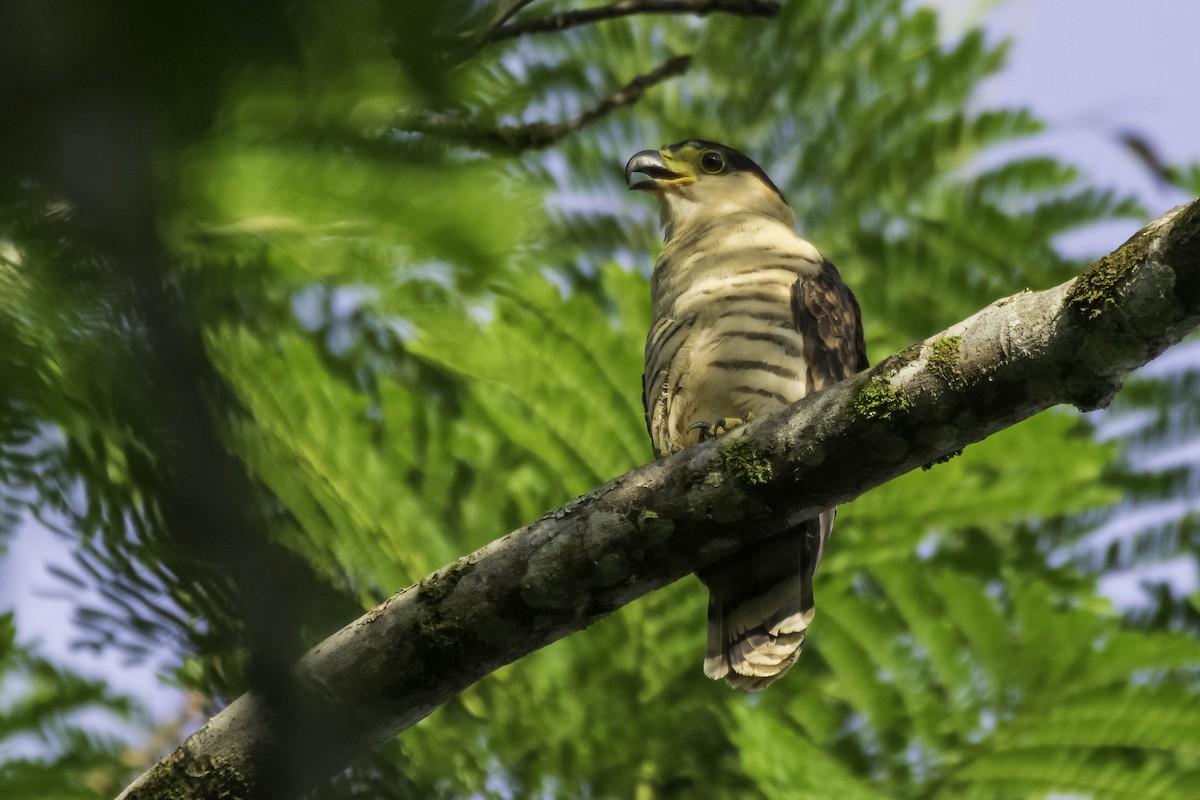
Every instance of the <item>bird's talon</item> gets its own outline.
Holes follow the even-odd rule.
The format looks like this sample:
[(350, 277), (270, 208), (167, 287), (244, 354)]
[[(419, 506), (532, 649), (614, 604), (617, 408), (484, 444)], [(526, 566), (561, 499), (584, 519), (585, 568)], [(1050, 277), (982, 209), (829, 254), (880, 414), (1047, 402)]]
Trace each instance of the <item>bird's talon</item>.
[(747, 412), (741, 417), (726, 417), (713, 422), (703, 421), (694, 423), (688, 428), (689, 432), (695, 429), (700, 430), (700, 441), (706, 441), (728, 432), (754, 419), (754, 413)]

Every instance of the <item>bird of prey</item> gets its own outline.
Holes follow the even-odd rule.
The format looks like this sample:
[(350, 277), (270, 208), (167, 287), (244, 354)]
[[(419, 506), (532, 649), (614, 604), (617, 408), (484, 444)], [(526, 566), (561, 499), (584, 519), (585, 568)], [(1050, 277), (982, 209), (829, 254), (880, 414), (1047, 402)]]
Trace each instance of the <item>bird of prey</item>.
[[(783, 407), (867, 367), (859, 305), (833, 265), (794, 231), (795, 215), (780, 191), (754, 161), (728, 146), (701, 140), (692, 140), (635, 154), (625, 165), (630, 188), (651, 193), (659, 200), (665, 243), (652, 274), (652, 324), (646, 341), (643, 395), (646, 419), (656, 457), (663, 457)], [(795, 663), (814, 613), (813, 578), (829, 537), (835, 512), (833, 508), (696, 573), (710, 591), (705, 674), (740, 688), (760, 691), (780, 677)]]

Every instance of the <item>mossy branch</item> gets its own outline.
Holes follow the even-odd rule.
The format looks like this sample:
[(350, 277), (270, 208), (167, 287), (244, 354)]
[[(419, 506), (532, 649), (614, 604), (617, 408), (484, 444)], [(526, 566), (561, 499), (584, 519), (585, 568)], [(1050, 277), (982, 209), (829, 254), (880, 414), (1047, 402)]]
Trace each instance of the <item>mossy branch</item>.
[[(296, 787), (313, 786), (410, 726), (485, 675), (598, 620), (625, 604), (773, 533), (783, 524), (849, 500), (912, 469), (932, 463), (1050, 406), (1067, 403), (1087, 410), (1107, 404), (1126, 375), (1200, 325), (1200, 207), (1200, 200), (1156, 220), (1078, 278), (1050, 290), (1016, 294), (863, 372), (779, 412), (736, 428), (723, 436), (626, 474), (406, 589), (312, 649), (294, 668), (294, 683), (304, 705), (288, 715), (320, 722), (290, 733), (290, 740), (305, 739), (308, 758), (291, 764)], [(281, 796), (264, 782), (264, 763), (278, 732), (278, 715), (261, 696), (243, 695), (126, 790), (120, 798), (203, 797), (199, 784), (241, 799)]]

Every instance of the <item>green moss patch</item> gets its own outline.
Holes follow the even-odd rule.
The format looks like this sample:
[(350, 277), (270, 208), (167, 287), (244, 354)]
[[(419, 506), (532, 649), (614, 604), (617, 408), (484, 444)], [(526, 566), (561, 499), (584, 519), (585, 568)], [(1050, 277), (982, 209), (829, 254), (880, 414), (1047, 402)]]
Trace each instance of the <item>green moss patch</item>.
[(926, 471), (932, 469), (935, 465), (947, 463), (954, 458), (962, 455), (963, 451), (962, 449), (957, 449), (926, 464), (922, 465), (921, 470)]
[(889, 420), (906, 408), (907, 403), (902, 394), (893, 387), (889, 379), (882, 375), (877, 375), (861, 386), (851, 399), (850, 410), (858, 416), (868, 419)]
[(133, 800), (148, 798), (164, 799), (206, 797), (239, 798), (251, 796), (251, 788), (244, 775), (230, 763), (210, 757), (194, 758), (177, 750), (159, 763), (144, 783), (129, 794)]
[(966, 382), (959, 369), (958, 364), (960, 358), (961, 336), (949, 336), (934, 341), (931, 345), (927, 363), (930, 369), (950, 386), (957, 389), (965, 386)]
[(475, 563), (464, 557), (448, 567), (444, 572), (431, 576), (420, 583), (418, 590), (418, 600), (423, 603), (436, 605), (443, 600), (463, 577), (475, 568)]
[(773, 469), (770, 460), (761, 453), (753, 442), (747, 439), (739, 439), (730, 443), (721, 449), (720, 456), (721, 462), (725, 470), (737, 479), (749, 485), (760, 485), (768, 483), (772, 479)]
[(1132, 242), (1096, 262), (1078, 278), (1069, 293), (1066, 300), (1067, 305), (1088, 319), (1096, 319), (1108, 304), (1115, 304), (1115, 294), (1118, 287), (1128, 274), (1144, 261), (1145, 250)]

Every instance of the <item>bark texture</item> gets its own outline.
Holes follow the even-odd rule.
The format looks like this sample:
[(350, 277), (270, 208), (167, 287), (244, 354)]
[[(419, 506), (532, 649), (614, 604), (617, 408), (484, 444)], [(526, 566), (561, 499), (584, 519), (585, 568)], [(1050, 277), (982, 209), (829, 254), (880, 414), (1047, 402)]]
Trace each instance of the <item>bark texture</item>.
[[(1199, 200), (1167, 213), (1077, 278), (1051, 290), (1021, 293), (998, 301), (971, 317), (810, 398), (712, 441), (632, 471), (426, 577), (316, 646), (295, 666), (293, 680), (306, 706), (286, 715), (311, 721), (301, 733), (311, 743), (291, 761), (297, 786), (314, 785), (433, 711), (450, 697), (493, 670), (590, 624), (645, 593), (655, 590), (806, 514), (842, 503), (916, 467), (930, 464), (1050, 406), (1067, 403), (1086, 410), (1105, 406), (1128, 374), (1200, 325), (1200, 204)], [(263, 786), (263, 765), (274, 759), (273, 710), (257, 695), (242, 696), (127, 789), (120, 798), (279, 798), (278, 787)]]

